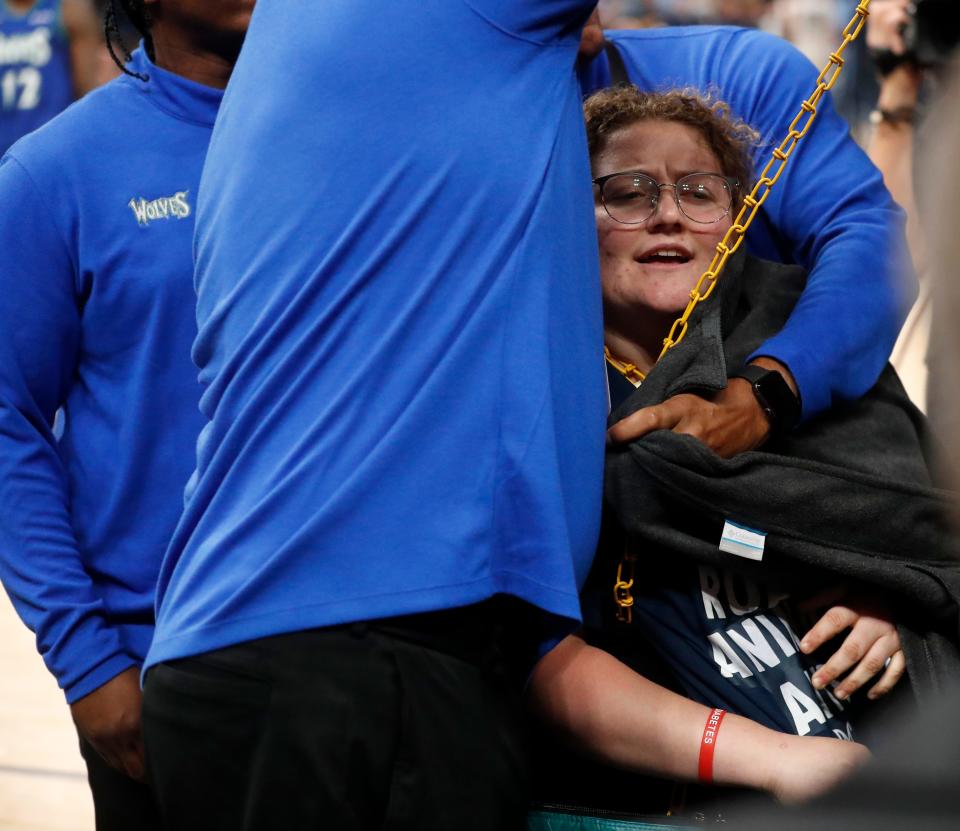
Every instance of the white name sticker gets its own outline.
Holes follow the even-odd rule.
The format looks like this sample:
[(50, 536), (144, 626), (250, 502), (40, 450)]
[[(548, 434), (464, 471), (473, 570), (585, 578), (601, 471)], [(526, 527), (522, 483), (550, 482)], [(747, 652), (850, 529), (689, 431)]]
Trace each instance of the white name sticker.
[(727, 520), (724, 525), (719, 546), (721, 551), (752, 560), (761, 561), (763, 557), (766, 533), (742, 526)]

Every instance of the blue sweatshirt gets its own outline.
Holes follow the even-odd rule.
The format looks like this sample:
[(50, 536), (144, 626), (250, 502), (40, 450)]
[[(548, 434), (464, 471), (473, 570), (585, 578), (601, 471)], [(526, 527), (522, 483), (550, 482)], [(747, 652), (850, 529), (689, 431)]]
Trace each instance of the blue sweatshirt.
[(575, 61), (580, 31), (594, 0), (423, 0), (412, 4), (367, 0), (260, 0), (225, 99), (203, 175), (196, 239), (199, 335), (193, 351), (204, 388), (201, 409), (209, 421), (199, 442), (197, 474), (160, 575), (157, 632), (146, 665), (287, 631), (465, 605), (506, 592), (573, 623), (579, 618), (578, 588), (592, 559), (598, 525), (606, 401), (596, 234)]
[[(195, 332), (191, 245), (196, 194), (203, 160), (221, 94), (156, 68), (138, 51), (131, 68), (149, 76), (147, 83), (124, 76), (92, 93), (9, 150), (0, 164), (0, 576), (21, 617), (34, 632), (44, 660), (71, 702), (94, 690), (119, 672), (142, 661), (152, 633), (154, 587), (161, 557), (182, 507), (182, 491), (192, 469), (195, 439), (202, 423), (197, 407), (199, 388), (188, 351)], [(59, 407), (63, 412), (62, 436), (52, 427)]]
[[(903, 229), (903, 216), (883, 185), (882, 176), (850, 138), (847, 125), (836, 112), (827, 93), (810, 133), (800, 142), (746, 237), (752, 254), (777, 261), (802, 264), (810, 271), (808, 285), (785, 328), (755, 353), (775, 358), (788, 366), (799, 386), (805, 419), (824, 411), (839, 400), (859, 397), (874, 384), (886, 362), (915, 293)], [(755, 30), (730, 27), (679, 27), (605, 33), (619, 48), (631, 81), (645, 91), (687, 87), (714, 91), (738, 116), (762, 133), (762, 143), (754, 154), (758, 175), (785, 135), (802, 102), (814, 91), (818, 70), (787, 41)], [(607, 55), (602, 52), (580, 76), (586, 94), (611, 83)]]
[(4, 0), (0, 0), (0, 156), (17, 139), (40, 126), (68, 106), (73, 99), (73, 91), (68, 38), (62, 20), (61, 0), (38, 0), (27, 10), (15, 9)]

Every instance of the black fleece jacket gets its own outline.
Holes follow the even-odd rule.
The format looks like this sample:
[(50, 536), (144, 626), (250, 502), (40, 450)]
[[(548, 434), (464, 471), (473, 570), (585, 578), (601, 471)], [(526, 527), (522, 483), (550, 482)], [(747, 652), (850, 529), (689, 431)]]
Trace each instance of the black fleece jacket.
[[(637, 578), (642, 580), (644, 551), (688, 557), (691, 561), (739, 569), (746, 574), (808, 575), (814, 570), (881, 588), (895, 603), (909, 679), (920, 703), (960, 673), (960, 546), (947, 518), (956, 496), (933, 486), (927, 450), (931, 443), (924, 417), (908, 399), (892, 367), (888, 366), (875, 386), (860, 401), (838, 402), (826, 413), (799, 426), (789, 435), (769, 442), (761, 448), (724, 461), (693, 438), (661, 430), (627, 446), (608, 450), (605, 497), (607, 510), (626, 533), (628, 546), (638, 554)], [(752, 258), (744, 252), (731, 259), (718, 287), (719, 296), (705, 302), (692, 318), (686, 337), (660, 361), (641, 386), (612, 411), (611, 423), (637, 410), (683, 392), (711, 393), (726, 386), (728, 372), (741, 367), (754, 350), (782, 327), (806, 283), (804, 270)], [(718, 550), (723, 522), (728, 518), (768, 532), (762, 564), (740, 559)]]

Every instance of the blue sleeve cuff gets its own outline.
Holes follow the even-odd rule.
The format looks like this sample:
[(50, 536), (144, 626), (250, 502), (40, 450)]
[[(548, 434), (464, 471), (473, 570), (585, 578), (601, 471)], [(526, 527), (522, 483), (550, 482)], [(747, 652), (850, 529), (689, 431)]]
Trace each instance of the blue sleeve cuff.
[(797, 348), (777, 335), (748, 357), (747, 364), (760, 356), (776, 360), (788, 368), (797, 386), (801, 410), (801, 423), (826, 410), (831, 406), (831, 386), (822, 379), (823, 373), (818, 371), (808, 351)]
[(91, 693), (128, 668), (138, 666), (138, 662), (126, 654), (115, 654), (94, 667), (78, 679), (64, 688), (67, 703), (71, 704)]

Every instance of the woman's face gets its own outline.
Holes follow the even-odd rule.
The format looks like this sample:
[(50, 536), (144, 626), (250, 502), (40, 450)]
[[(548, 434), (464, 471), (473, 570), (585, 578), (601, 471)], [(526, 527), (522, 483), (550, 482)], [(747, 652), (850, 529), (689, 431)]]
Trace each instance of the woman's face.
[[(695, 223), (678, 210), (673, 188), (662, 188), (656, 212), (642, 223), (630, 225), (618, 223), (609, 216), (597, 196), (596, 211), (603, 295), (607, 314), (629, 315), (631, 311), (645, 311), (668, 316), (682, 312), (689, 299), (689, 293), (711, 262), (717, 245), (731, 225), (732, 217), (730, 211), (718, 221), (708, 224)], [(594, 161), (594, 177), (599, 177), (623, 171), (643, 172), (662, 184), (673, 184), (686, 175), (696, 172), (724, 174), (717, 158), (698, 131), (687, 125), (675, 122), (652, 120), (635, 123), (613, 134), (604, 150)]]

